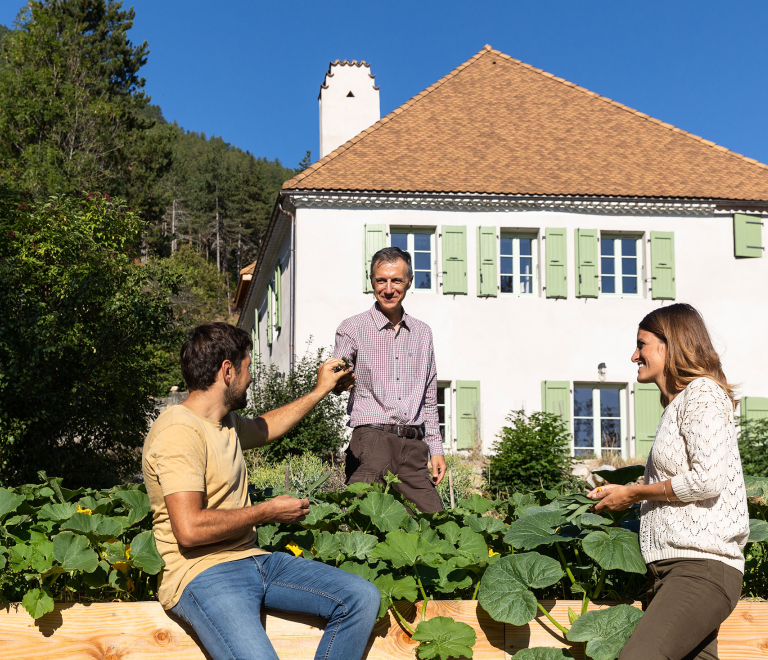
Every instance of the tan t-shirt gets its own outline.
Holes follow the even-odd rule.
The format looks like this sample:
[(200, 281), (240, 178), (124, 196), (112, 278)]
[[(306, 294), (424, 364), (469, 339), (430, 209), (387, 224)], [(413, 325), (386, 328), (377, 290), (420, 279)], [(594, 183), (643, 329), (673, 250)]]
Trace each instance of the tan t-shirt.
[(250, 506), (247, 474), (242, 449), (256, 446), (255, 438), (249, 438), (245, 419), (234, 413), (228, 414), (221, 424), (197, 415), (181, 404), (168, 408), (155, 420), (145, 440), (142, 461), (145, 482), (153, 514), (153, 527), (159, 553), (166, 563), (159, 580), (159, 601), (166, 610), (177, 604), (185, 587), (198, 575), (214, 565), (266, 553), (257, 546), (257, 533), (255, 527), (241, 537), (213, 544), (187, 548), (178, 544), (173, 534), (164, 496), (183, 491), (202, 492), (204, 508), (228, 510)]

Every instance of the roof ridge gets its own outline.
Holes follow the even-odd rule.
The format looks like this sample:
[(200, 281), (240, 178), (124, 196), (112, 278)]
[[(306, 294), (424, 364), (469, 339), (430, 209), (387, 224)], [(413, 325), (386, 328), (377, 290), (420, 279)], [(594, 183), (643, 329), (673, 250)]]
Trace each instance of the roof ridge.
[(768, 169), (768, 165), (722, 146), (714, 142), (668, 123), (662, 121), (610, 98), (602, 95), (517, 59), (501, 51), (485, 46), (489, 51), (510, 61), (515, 64), (551, 79), (573, 89), (614, 106), (640, 118), (695, 140), (718, 151), (764, 169)]
[(430, 93), (444, 84), (488, 52), (499, 53), (489, 45), (485, 45), (480, 51), (468, 60), (461, 64), (434, 83), (386, 115), (369, 127), (338, 147), (333, 151), (284, 183), (281, 189), (288, 189), (291, 185), (295, 185), (321, 167), (335, 158), (365, 137), (390, 121), (407, 109), (411, 107)]

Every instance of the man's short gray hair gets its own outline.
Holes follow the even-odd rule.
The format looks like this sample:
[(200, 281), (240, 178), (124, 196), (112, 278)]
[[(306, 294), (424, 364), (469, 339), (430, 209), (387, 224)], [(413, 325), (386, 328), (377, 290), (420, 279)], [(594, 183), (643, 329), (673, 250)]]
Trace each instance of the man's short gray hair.
[(380, 263), (386, 263), (391, 264), (401, 260), (405, 261), (408, 268), (408, 277), (409, 281), (413, 279), (413, 270), (411, 257), (409, 253), (396, 247), (385, 247), (376, 252), (372, 257), (370, 271), (370, 278), (372, 282), (374, 278), (374, 268)]

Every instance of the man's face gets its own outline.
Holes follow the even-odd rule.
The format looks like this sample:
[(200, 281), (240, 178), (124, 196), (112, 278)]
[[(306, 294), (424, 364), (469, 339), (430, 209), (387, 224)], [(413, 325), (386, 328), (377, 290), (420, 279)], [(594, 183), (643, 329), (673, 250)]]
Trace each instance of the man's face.
[(251, 358), (249, 354), (241, 361), (239, 370), (235, 370), (233, 365), (230, 372), (230, 380), (225, 391), (225, 404), (230, 411), (244, 409), (247, 404), (247, 392), (252, 380), (250, 372)]
[(408, 277), (408, 267), (404, 259), (397, 259), (394, 263), (382, 262), (377, 264), (374, 270), (372, 279), (374, 294), (382, 310), (394, 310), (401, 305), (412, 282)]

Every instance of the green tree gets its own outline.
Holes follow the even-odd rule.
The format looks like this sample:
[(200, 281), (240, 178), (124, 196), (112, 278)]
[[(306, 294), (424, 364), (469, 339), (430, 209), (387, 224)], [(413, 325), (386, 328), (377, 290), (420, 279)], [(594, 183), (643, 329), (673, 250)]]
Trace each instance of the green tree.
[(155, 357), (157, 350), (170, 350), (180, 342), (169, 298), (177, 292), (177, 277), (153, 264), (141, 266), (131, 251), (142, 229), (142, 221), (121, 202), (99, 194), (53, 197), (40, 203), (0, 190), (0, 337), (0, 483), (13, 484), (35, 481), (38, 469), (64, 475), (69, 485), (107, 486), (129, 477), (140, 470), (139, 450), (155, 409), (153, 399), (160, 369)]
[(768, 477), (768, 418), (738, 421), (739, 429), (738, 441), (743, 470), (744, 474), (762, 477)]
[(170, 128), (142, 115), (149, 99), (142, 92), (145, 82), (138, 74), (148, 55), (147, 43), (135, 47), (127, 37), (135, 16), (133, 10), (123, 10), (120, 2), (113, 0), (30, 0), (20, 12), (14, 29), (3, 39), (2, 56), (4, 65), (0, 70), (0, 181), (43, 198), (50, 194), (85, 190), (124, 195), (145, 217), (162, 212), (166, 202), (156, 196), (156, 180), (170, 165)]
[(493, 491), (503, 493), (508, 489), (510, 493), (517, 490), (530, 491), (542, 488), (553, 488), (568, 479), (572, 461), (569, 450), (570, 442), (567, 427), (559, 416), (542, 412), (535, 412), (527, 415), (522, 411), (515, 411), (506, 417), (511, 426), (504, 426), (498, 436), (499, 440), (493, 446), (494, 454), (487, 469)]

